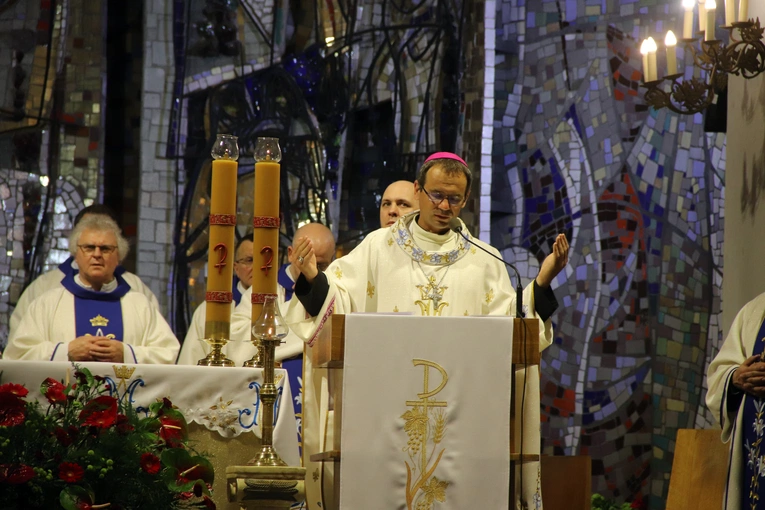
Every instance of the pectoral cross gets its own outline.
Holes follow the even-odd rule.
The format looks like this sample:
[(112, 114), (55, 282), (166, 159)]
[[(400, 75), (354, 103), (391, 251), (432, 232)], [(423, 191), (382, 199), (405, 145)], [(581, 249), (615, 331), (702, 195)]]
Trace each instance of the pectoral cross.
[(428, 279), (428, 285), (417, 285), (417, 287), (420, 291), (421, 299), (414, 302), (420, 306), (423, 316), (430, 316), (430, 302), (433, 302), (433, 316), (440, 316), (443, 308), (449, 305), (447, 303), (442, 301), (444, 292), (448, 287), (438, 285), (435, 280), (435, 276), (430, 276)]

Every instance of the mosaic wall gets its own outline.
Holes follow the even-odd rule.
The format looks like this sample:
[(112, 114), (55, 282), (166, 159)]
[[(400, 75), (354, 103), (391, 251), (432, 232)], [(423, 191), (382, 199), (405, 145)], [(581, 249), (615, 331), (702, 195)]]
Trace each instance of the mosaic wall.
[(556, 294), (563, 307), (555, 316), (556, 340), (544, 354), (542, 369), (543, 451), (548, 454), (589, 454), (593, 460), (593, 491), (621, 501), (630, 501), (638, 494), (650, 499), (650, 508), (664, 508), (677, 428), (711, 427), (711, 416), (704, 406), (704, 372), (720, 343), (720, 330), (725, 134), (704, 133), (702, 115), (686, 116), (646, 110), (640, 97), (641, 62), (637, 44), (647, 33), (658, 34), (679, 23), (680, 4), (669, 6), (652, 1), (543, 1), (504, 0), (496, 4), (496, 52), (491, 240), (532, 277), (558, 231), (568, 233), (572, 249), (571, 265), (556, 281)]
[[(168, 30), (172, 31), (172, 70), (168, 62), (170, 50), (159, 51), (161, 59), (146, 63), (145, 85), (162, 89), (160, 101), (149, 95), (152, 120), (159, 116), (159, 128), (144, 139), (144, 163), (153, 157), (153, 165), (144, 166), (144, 192), (174, 193), (175, 225), (147, 207), (139, 228), (139, 272), (144, 260), (150, 264), (152, 281), (169, 299), (168, 314), (181, 337), (189, 314), (204, 295), (204, 263), (206, 240), (203, 209), (208, 203), (209, 147), (216, 133), (227, 132), (240, 136), (240, 232), (244, 232), (250, 219), (246, 209), (251, 192), (252, 158), (251, 143), (258, 132), (279, 137), (290, 159), (281, 161), (287, 195), (283, 195), (282, 249), (291, 242), (293, 208), (304, 204), (309, 210), (295, 216), (295, 225), (309, 218), (327, 222), (336, 234), (342, 250), (348, 250), (368, 232), (379, 227), (377, 205), (385, 185), (400, 178), (414, 179), (414, 170), (427, 155), (447, 143), (453, 151), (462, 133), (472, 133), (464, 148), (469, 154), (491, 151), (482, 141), (481, 95), (483, 91), (483, 30), (473, 31), (483, 18), (483, 3), (463, 7), (460, 1), (433, 0), (409, 7), (389, 0), (358, 1), (352, 13), (343, 2), (332, 0), (316, 4), (311, 1), (277, 2), (233, 4), (198, 0), (185, 4), (177, 2), (153, 23), (166, 28), (146, 33), (146, 48), (169, 44)], [(476, 105), (469, 120), (461, 115), (458, 64), (460, 49), (469, 39), (481, 42), (467, 59), (477, 72), (465, 99)], [(150, 237), (160, 226), (174, 235), (175, 251), (172, 267), (159, 239)], [(295, 164), (302, 152), (311, 153), (300, 170)], [(476, 202), (466, 215), (468, 221), (478, 218)], [(316, 200), (326, 201), (326, 210), (313, 211)], [(448, 119), (448, 129), (438, 129), (444, 118)], [(344, 167), (351, 163), (353, 171), (344, 175)], [(188, 16), (193, 30), (183, 24)], [(289, 109), (293, 112), (285, 116), (278, 112)], [(473, 163), (478, 171), (478, 156)]]
[(77, 0), (56, 3), (46, 0), (31, 0), (2, 5), (0, 12), (0, 120), (0, 207), (2, 211), (1, 229), (6, 247), (0, 253), (0, 346), (7, 341), (7, 324), (9, 313), (25, 284), (38, 274), (56, 266), (68, 257), (67, 235), (76, 212), (100, 198), (103, 177), (101, 161), (103, 130), (103, 84), (102, 3)]

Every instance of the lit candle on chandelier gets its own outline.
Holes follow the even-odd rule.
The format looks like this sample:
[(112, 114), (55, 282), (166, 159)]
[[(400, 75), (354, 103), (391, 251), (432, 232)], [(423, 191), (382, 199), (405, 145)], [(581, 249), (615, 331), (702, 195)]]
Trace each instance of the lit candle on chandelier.
[(253, 256), (254, 260), (252, 275), (252, 321), (256, 320), (260, 317), (265, 300), (268, 295), (277, 295), (278, 256), (280, 221), (279, 209), (280, 187), (280, 168), (281, 152), (277, 138), (260, 137), (257, 141), (255, 152), (255, 160), (253, 238)]
[(205, 339), (229, 339), (232, 295), (232, 289), (236, 218), (236, 198), (239, 150), (237, 144), (237, 137), (229, 135), (218, 135), (211, 152), (214, 159), (212, 164), (209, 237), (205, 329)]
[(649, 82), (657, 80), (657, 64), (656, 55), (657, 47), (654, 38), (650, 37), (644, 41), (641, 45), (640, 51), (643, 56), (643, 72), (644, 82)]
[(693, 24), (694, 8), (696, 4), (696, 0), (683, 0), (682, 5), (685, 11), (684, 12), (683, 37), (685, 39), (693, 39)]
[(729, 27), (736, 21), (735, 12), (735, 0), (725, 0), (725, 25)]
[(740, 0), (739, 6), (738, 21), (742, 21), (743, 22), (748, 21), (748, 0)]
[(706, 0), (705, 7), (706, 13), (705, 36), (705, 41), (711, 41), (715, 39), (715, 23), (716, 19), (715, 14), (716, 8), (716, 4), (715, 0)]
[(676, 37), (670, 29), (667, 33), (665, 40), (666, 53), (667, 63), (667, 75), (673, 75), (678, 73), (677, 65), (677, 49), (676, 47), (677, 41)]

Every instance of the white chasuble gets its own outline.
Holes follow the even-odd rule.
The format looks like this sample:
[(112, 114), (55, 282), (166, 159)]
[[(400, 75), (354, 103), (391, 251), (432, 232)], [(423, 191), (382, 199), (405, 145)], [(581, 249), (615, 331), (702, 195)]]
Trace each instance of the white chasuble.
[(493, 509), (508, 508), (510, 467), (509, 416), (511, 389), (512, 318), (433, 318), (354, 314), (346, 317), (346, 345), (344, 370), (340, 498), (340, 509), (390, 510), (441, 509), (465, 510), (470, 508)]
[[(11, 337), (4, 353), (5, 359), (68, 361), (68, 343), (76, 338), (75, 301), (74, 295), (62, 285), (45, 293), (31, 303), (19, 326)], [(178, 354), (180, 346), (170, 327), (158, 311), (143, 294), (130, 289), (120, 300), (123, 319), (123, 338), (116, 340), (122, 340), (124, 347), (124, 362), (137, 364), (148, 363), (173, 364)]]
[[(442, 236), (425, 233), (414, 221), (416, 214), (400, 218), (393, 226), (373, 231), (349, 254), (333, 262), (325, 272), (330, 288), (321, 310), (315, 317), (306, 318), (306, 311), (296, 298), (290, 301), (285, 317), (292, 331), (311, 345), (332, 313), (374, 312), (411, 314), (417, 316), (453, 316), (515, 315), (515, 293), (504, 264), (475, 247), (480, 245), (499, 257), (497, 249), (469, 235), (463, 223), (463, 231), (471, 242), (466, 241), (451, 231)], [(332, 414), (322, 414), (323, 402), (328, 399), (325, 369), (314, 372), (310, 364), (310, 356), (306, 356), (303, 392), (303, 459), (309, 474), (306, 484), (308, 509), (329, 508), (321, 502), (321, 478), (331, 471), (331, 463), (311, 463), (309, 455), (323, 451), (332, 443), (323, 431), (331, 431)], [(535, 366), (526, 373), (519, 371), (515, 377), (526, 378), (524, 453), (539, 453), (539, 372)], [(532, 462), (523, 464), (522, 498), (531, 509), (541, 509), (539, 464)], [(523, 307), (527, 318), (539, 317), (534, 307), (533, 281), (523, 290)], [(540, 322), (540, 351), (550, 345), (554, 336), (550, 319)], [(485, 357), (491, 354), (478, 344), (473, 347)], [(331, 487), (332, 481), (324, 480), (324, 487)]]

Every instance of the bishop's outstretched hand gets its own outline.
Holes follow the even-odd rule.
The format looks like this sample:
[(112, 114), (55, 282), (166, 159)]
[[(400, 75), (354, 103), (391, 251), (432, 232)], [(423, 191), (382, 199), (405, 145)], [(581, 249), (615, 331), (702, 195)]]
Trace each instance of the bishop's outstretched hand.
[(549, 287), (553, 280), (565, 267), (568, 263), (569, 255), (569, 244), (564, 234), (558, 234), (554, 243), (552, 252), (547, 256), (543, 262), (538, 275), (535, 280), (539, 286), (544, 288)]

